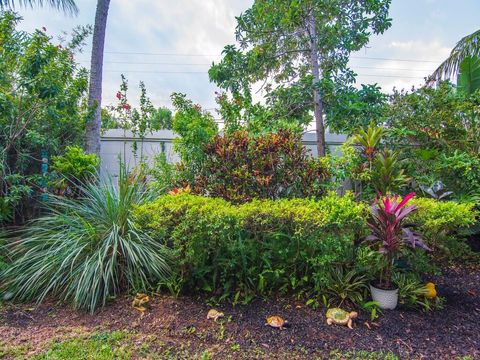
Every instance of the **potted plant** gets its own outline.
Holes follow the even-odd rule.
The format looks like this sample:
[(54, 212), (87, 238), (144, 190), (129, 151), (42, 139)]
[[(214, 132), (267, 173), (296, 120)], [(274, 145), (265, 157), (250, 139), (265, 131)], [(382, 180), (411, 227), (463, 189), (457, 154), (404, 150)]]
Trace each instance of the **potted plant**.
[(392, 281), (392, 274), (395, 261), (403, 249), (407, 246), (413, 248), (419, 247), (424, 249), (429, 250), (423, 242), (420, 234), (412, 230), (404, 225), (405, 218), (416, 209), (415, 205), (406, 205), (416, 193), (410, 193), (401, 200), (396, 196), (380, 196), (379, 198), (371, 208), (371, 214), (367, 223), (372, 233), (371, 235), (367, 236), (366, 240), (378, 244), (378, 251), (383, 254), (379, 280), (370, 285), (370, 288), (373, 300), (379, 303), (379, 307), (383, 309), (392, 309), (396, 308), (398, 300), (398, 288), (395, 287)]

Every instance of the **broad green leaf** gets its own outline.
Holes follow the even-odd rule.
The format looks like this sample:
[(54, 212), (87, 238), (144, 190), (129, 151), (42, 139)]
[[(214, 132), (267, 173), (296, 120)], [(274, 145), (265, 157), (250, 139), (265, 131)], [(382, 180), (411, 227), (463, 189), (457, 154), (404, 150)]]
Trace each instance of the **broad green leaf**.
[(464, 92), (467, 94), (471, 94), (480, 88), (480, 58), (475, 56), (476, 57), (468, 57), (463, 60), (460, 65), (460, 72), (458, 78), (457, 85), (459, 90)]

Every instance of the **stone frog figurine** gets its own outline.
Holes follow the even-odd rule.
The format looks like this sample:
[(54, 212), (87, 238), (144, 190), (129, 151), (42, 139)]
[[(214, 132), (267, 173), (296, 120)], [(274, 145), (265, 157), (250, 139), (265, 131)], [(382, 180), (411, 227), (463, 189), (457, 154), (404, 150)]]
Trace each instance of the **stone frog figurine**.
[(287, 320), (285, 320), (279, 316), (273, 315), (275, 316), (271, 316), (267, 317), (265, 325), (268, 326), (275, 328), (277, 328), (281, 330), (288, 326), (289, 324)]
[(148, 295), (141, 293), (137, 293), (132, 302), (132, 307), (139, 311), (143, 314), (147, 309), (149, 306), (150, 298)]

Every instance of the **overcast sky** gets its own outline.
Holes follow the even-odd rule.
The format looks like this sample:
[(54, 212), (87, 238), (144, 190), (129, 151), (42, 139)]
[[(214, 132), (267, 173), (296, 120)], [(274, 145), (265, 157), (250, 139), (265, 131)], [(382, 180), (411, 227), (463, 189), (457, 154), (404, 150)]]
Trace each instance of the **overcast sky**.
[[(138, 93), (136, 89), (140, 80), (145, 82), (149, 95), (156, 106), (171, 106), (169, 97), (172, 92), (183, 92), (207, 109), (215, 107), (214, 94), (216, 87), (209, 83), (207, 72), (212, 61), (219, 60), (221, 51), (226, 44), (234, 43), (235, 17), (251, 5), (253, 0), (111, 0), (107, 29), (103, 97), (105, 106), (112, 103), (120, 82), (120, 74), (124, 73), (129, 81), (133, 105)], [(451, 49), (461, 37), (479, 29), (480, 0), (393, 0), (390, 14), (394, 24), (384, 35), (372, 37), (369, 46), (351, 57), (351, 66), (358, 74), (357, 83), (378, 83), (386, 93), (394, 87), (405, 88), (421, 84), (423, 77), (429, 74), (448, 54)], [(64, 31), (68, 31), (77, 25), (93, 24), (96, 0), (76, 0), (81, 13), (76, 17), (69, 17), (52, 9), (16, 9), (25, 18), (21, 26), (24, 30), (46, 27), (48, 34), (56, 38)], [(88, 66), (90, 47), (76, 57), (83, 65)]]

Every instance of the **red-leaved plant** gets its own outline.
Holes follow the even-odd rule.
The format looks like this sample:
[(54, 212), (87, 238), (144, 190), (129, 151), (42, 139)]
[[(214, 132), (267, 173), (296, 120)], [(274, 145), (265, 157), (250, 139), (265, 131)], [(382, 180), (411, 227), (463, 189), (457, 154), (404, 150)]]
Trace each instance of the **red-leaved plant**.
[(372, 233), (366, 240), (379, 243), (379, 252), (384, 254), (384, 264), (381, 269), (379, 281), (379, 287), (386, 289), (392, 288), (392, 281), (391, 281), (394, 262), (396, 258), (406, 246), (413, 248), (419, 247), (429, 251), (429, 249), (422, 240), (421, 235), (408, 227), (404, 226), (404, 219), (417, 208), (414, 204), (407, 206), (407, 203), (416, 195), (413, 192), (405, 196), (401, 201), (397, 196), (380, 196), (371, 208), (371, 215), (367, 223)]

